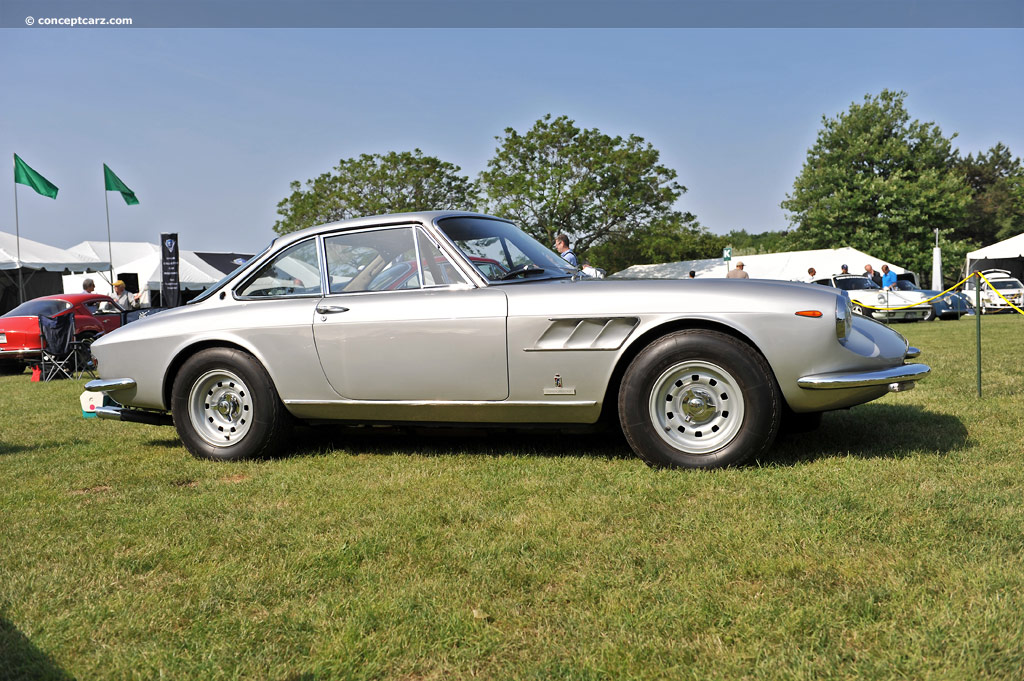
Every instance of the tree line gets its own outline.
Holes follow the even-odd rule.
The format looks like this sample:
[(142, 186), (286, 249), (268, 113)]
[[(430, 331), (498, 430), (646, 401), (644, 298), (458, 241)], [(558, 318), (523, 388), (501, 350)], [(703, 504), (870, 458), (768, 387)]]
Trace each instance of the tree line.
[(711, 234), (692, 213), (678, 210), (675, 203), (688, 190), (678, 182), (676, 172), (660, 163), (660, 152), (638, 135), (612, 137), (595, 129), (582, 129), (566, 116), (544, 116), (523, 134), (506, 127), (493, 157), (475, 180), (461, 174), (458, 166), (414, 150), (342, 159), (334, 169), (304, 183), (291, 182), (291, 194), (279, 202), (275, 232), (282, 234), (313, 225), (364, 215), (436, 209), (473, 210), (511, 219), (540, 241), (551, 246), (557, 233), (568, 234), (580, 259), (614, 272), (631, 265), (719, 257), (724, 246), (731, 245), (737, 254), (851, 246), (919, 272), (929, 271), (936, 228), (943, 251), (947, 278), (955, 277), (967, 251), (1024, 232), (1024, 166), (1001, 141), (987, 151), (963, 157), (935, 123), (912, 120), (905, 106), (906, 93), (884, 90), (832, 118), (823, 116), (818, 136), (781, 207), (789, 213), (789, 229), (756, 234), (737, 229), (724, 236)]

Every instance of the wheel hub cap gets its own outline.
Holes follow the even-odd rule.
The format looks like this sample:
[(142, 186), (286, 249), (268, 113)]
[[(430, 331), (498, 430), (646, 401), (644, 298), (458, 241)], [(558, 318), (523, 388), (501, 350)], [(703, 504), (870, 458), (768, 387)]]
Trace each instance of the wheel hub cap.
[(249, 388), (235, 372), (224, 369), (208, 371), (195, 381), (189, 395), (189, 416), (196, 433), (209, 444), (219, 447), (224, 447), (236, 444), (244, 438), (250, 429), (253, 416), (253, 403)]
[(649, 401), (649, 413), (659, 435), (673, 447), (688, 454), (697, 455), (712, 454), (731, 442), (741, 430), (744, 412), (744, 399), (739, 384), (733, 376), (722, 367), (710, 362), (695, 360), (688, 360), (671, 366), (654, 382)]

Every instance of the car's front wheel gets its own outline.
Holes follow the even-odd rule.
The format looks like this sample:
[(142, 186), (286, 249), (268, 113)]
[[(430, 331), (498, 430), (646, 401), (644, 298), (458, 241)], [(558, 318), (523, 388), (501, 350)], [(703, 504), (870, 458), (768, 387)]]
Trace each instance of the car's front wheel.
[(692, 468), (714, 468), (739, 464), (766, 451), (774, 441), (778, 432), (782, 410), (780, 392), (766, 360), (747, 344), (720, 332), (701, 330), (687, 330), (670, 334), (655, 341), (636, 356), (624, 375), (618, 398), (620, 421), (627, 440), (639, 457), (652, 466)]
[(239, 460), (271, 455), (283, 445), (291, 427), (291, 418), (281, 401), (270, 377), (260, 363), (247, 353), (232, 348), (211, 348), (197, 353), (185, 362), (175, 379), (172, 390), (172, 411), (176, 428), (186, 448), (196, 457), (217, 460)]

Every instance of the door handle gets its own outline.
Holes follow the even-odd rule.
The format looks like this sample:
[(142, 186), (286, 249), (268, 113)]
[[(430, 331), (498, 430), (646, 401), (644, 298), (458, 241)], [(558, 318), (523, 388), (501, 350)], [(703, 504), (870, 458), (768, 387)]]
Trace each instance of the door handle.
[(334, 305), (318, 304), (316, 308), (316, 312), (322, 315), (346, 312), (350, 309), (339, 305)]

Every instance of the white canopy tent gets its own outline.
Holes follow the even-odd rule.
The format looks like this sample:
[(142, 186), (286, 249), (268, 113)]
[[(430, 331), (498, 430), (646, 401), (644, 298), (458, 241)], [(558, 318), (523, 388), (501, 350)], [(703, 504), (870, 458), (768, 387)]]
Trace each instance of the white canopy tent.
[(998, 269), (1004, 269), (1010, 271), (1011, 275), (1020, 278), (1024, 272), (1024, 233), (966, 254), (966, 274), (977, 270)]
[(107, 257), (100, 257), (95, 253), (85, 254), (48, 245), (21, 237), (19, 241), (14, 234), (0, 232), (0, 270), (15, 270), (21, 267), (36, 270), (81, 272), (91, 270), (97, 271), (110, 267)]
[[(881, 271), (881, 265), (886, 264), (894, 273), (903, 274), (908, 270), (850, 247), (752, 255), (734, 256), (727, 266), (731, 268), (743, 261), (745, 270), (750, 278), (801, 281), (808, 281), (808, 269), (812, 267), (816, 270), (816, 279), (839, 273), (843, 264), (848, 265), (850, 274), (864, 273), (866, 264), (871, 264), (876, 271)], [(635, 265), (613, 275), (622, 278), (656, 278), (679, 279), (687, 278), (691, 270), (695, 271), (697, 277), (725, 277), (728, 270), (725, 262), (720, 258), (647, 265)]]
[[(137, 277), (143, 304), (147, 304), (149, 291), (159, 291), (162, 279), (161, 250), (158, 244), (143, 242), (111, 242), (110, 247), (113, 258), (114, 277), (134, 273)], [(182, 291), (206, 289), (221, 279), (224, 274), (191, 251), (179, 250), (179, 286)], [(108, 245), (106, 241), (83, 241), (68, 250), (81, 255), (107, 253)], [(112, 282), (108, 282), (108, 271), (104, 271), (93, 277), (97, 293), (112, 293)], [(69, 292), (81, 290), (81, 282), (88, 275), (70, 275), (64, 277), (64, 289)]]
[(60, 293), (62, 289), (61, 273), (65, 271), (81, 272), (108, 268), (107, 258), (83, 255), (4, 232), (0, 232), (0, 314), (7, 312), (23, 301), (45, 295)]

